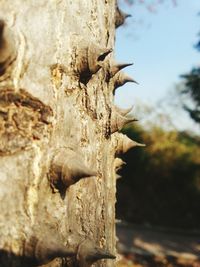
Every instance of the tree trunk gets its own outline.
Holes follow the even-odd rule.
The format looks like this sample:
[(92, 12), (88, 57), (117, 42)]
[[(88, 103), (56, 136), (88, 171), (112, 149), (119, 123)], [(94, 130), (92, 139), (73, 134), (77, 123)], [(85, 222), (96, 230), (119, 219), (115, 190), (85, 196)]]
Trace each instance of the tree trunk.
[[(113, 105), (113, 89), (122, 77), (117, 76), (116, 65), (111, 68), (114, 40), (116, 7), (115, 0), (104, 1), (94, 0), (55, 0), (46, 1), (34, 0), (24, 1), (1, 0), (0, 5), (0, 158), (0, 208), (0, 267), (35, 266), (46, 264), (50, 266), (70, 266), (74, 265), (89, 266), (98, 259), (112, 258), (115, 253), (115, 192), (116, 184), (115, 171), (116, 163), (115, 158), (116, 150), (124, 150), (122, 142), (123, 137), (116, 132), (123, 124), (123, 116), (116, 117)], [(114, 261), (105, 259), (100, 266), (112, 266)]]

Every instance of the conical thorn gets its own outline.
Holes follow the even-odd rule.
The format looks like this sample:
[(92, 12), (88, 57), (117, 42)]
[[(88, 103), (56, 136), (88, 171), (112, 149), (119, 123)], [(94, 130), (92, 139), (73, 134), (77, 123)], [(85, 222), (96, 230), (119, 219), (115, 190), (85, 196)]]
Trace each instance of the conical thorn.
[(58, 257), (71, 257), (76, 255), (76, 251), (73, 250), (64, 246), (58, 237), (58, 235), (54, 232), (50, 231), (50, 228), (49, 231), (44, 233), (44, 229), (40, 234), (37, 233), (30, 236), (31, 237), (26, 240), (24, 247), (24, 253), (25, 259), (24, 259), (27, 264), (27, 266), (36, 266), (46, 264)]
[(130, 108), (124, 109), (120, 108), (116, 106), (115, 107), (116, 111), (122, 116), (125, 116), (132, 111), (133, 107), (133, 104)]
[(141, 143), (137, 142), (135, 142), (136, 146), (141, 147), (146, 147), (146, 144)]
[(56, 188), (60, 190), (65, 189), (69, 186), (77, 182), (81, 179), (83, 178), (87, 178), (98, 175), (97, 174), (97, 172), (86, 166), (81, 156), (77, 153), (70, 149), (66, 148), (61, 148), (59, 152), (55, 155), (52, 161), (50, 172), (50, 180), (52, 185)]
[(79, 244), (77, 254), (77, 260), (79, 264), (80, 267), (88, 267), (98, 260), (103, 259), (115, 259), (116, 257), (108, 251), (96, 246), (94, 242), (92, 240), (86, 239), (81, 243)]
[(132, 122), (139, 121), (136, 118), (132, 117), (128, 117), (122, 116), (118, 113), (117, 112), (113, 112), (112, 116), (111, 117), (111, 133), (113, 133), (117, 131), (119, 131), (126, 125)]
[(96, 251), (96, 257), (95, 255), (96, 260), (105, 259), (114, 259), (117, 257), (115, 256), (108, 251), (100, 248), (97, 248)]
[(111, 78), (121, 70), (129, 66), (131, 66), (134, 64), (132, 63), (119, 63), (117, 64), (118, 63), (111, 65), (110, 70), (110, 76)]
[(123, 177), (121, 175), (117, 174), (116, 174), (115, 178), (116, 176), (116, 180), (121, 179)]
[(124, 75), (122, 85), (128, 82), (130, 82), (134, 83), (139, 84), (138, 82), (131, 77), (127, 75)]
[(123, 25), (126, 19), (127, 18), (132, 16), (129, 14), (127, 14), (121, 10), (120, 10), (118, 6), (116, 6), (115, 21), (115, 27), (117, 28), (122, 25)]
[(71, 64), (73, 67), (72, 71), (78, 78), (81, 83), (85, 84), (89, 83), (88, 82), (95, 73), (102, 67), (102, 63), (108, 54), (109, 54), (114, 50), (111, 48), (105, 48), (101, 45), (100, 45), (89, 39), (83, 39), (83, 37), (79, 35), (74, 34), (71, 39), (72, 39), (73, 52), (71, 61), (72, 60)]
[(114, 81), (114, 90), (119, 87), (122, 86), (128, 82), (130, 82), (138, 84), (138, 82), (137, 82), (132, 78), (125, 74), (120, 72), (120, 73), (116, 75), (113, 77)]
[(136, 147), (143, 147), (147, 145), (143, 144), (142, 144), (135, 141), (131, 139), (127, 136), (123, 134), (119, 134), (118, 143), (116, 150), (117, 155), (118, 154), (125, 153), (130, 149)]

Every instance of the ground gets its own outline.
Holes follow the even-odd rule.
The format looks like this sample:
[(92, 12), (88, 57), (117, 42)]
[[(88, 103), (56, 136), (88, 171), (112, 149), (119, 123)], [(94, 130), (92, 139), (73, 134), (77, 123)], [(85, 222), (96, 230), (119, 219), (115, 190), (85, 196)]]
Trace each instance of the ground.
[(118, 250), (121, 256), (121, 257), (117, 264), (118, 267), (123, 267), (127, 266), (136, 267), (176, 267), (180, 266), (189, 267), (200, 267), (200, 233), (196, 231), (187, 231), (161, 228), (146, 227), (117, 223), (117, 235), (119, 239), (118, 246)]

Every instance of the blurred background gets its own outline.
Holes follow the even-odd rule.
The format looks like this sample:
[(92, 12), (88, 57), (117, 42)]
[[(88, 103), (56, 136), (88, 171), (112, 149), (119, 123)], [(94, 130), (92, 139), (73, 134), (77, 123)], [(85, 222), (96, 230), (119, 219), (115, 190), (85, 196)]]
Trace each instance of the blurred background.
[(140, 85), (131, 83), (117, 89), (115, 95), (115, 104), (122, 108), (127, 108), (133, 105), (132, 113), (139, 121), (124, 128), (123, 132), (135, 141), (146, 144), (146, 148), (135, 148), (128, 151), (122, 158), (125, 163), (118, 173), (122, 178), (117, 180), (117, 201), (116, 206), (117, 222), (118, 249), (122, 259), (118, 262), (119, 266), (188, 266), (200, 267), (200, 61), (200, 0), (119, 0), (118, 4), (121, 10), (131, 15), (123, 26), (117, 29), (116, 40), (116, 57), (118, 62), (135, 64), (124, 71), (135, 79)]

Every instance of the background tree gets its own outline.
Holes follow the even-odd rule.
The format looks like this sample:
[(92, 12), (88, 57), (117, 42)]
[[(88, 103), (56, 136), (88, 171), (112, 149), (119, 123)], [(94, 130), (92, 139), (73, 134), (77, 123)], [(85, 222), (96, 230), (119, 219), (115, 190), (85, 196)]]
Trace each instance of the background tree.
[(169, 227), (184, 228), (199, 228), (200, 216), (198, 205), (200, 198), (200, 153), (199, 149), (200, 141), (199, 137), (190, 134), (185, 132), (179, 132), (176, 130), (170, 130), (164, 129), (155, 123), (152, 123), (150, 127), (146, 128), (141, 126), (134, 127), (130, 126), (124, 128), (123, 132), (133, 139), (146, 144), (146, 149), (137, 149), (128, 151), (122, 158), (126, 163), (123, 168), (119, 173), (123, 178), (118, 180), (117, 187), (117, 218), (130, 222), (140, 224), (146, 224)]
[[(194, 67), (188, 74), (184, 74), (180, 76), (182, 77), (184, 82), (183, 87), (180, 87), (180, 93), (183, 94), (184, 94), (192, 100), (192, 103), (187, 104), (190, 101), (186, 100), (183, 106), (185, 110), (189, 113), (191, 117), (195, 122), (200, 123), (200, 67)], [(200, 51), (200, 41), (196, 44), (195, 48), (199, 51)]]

